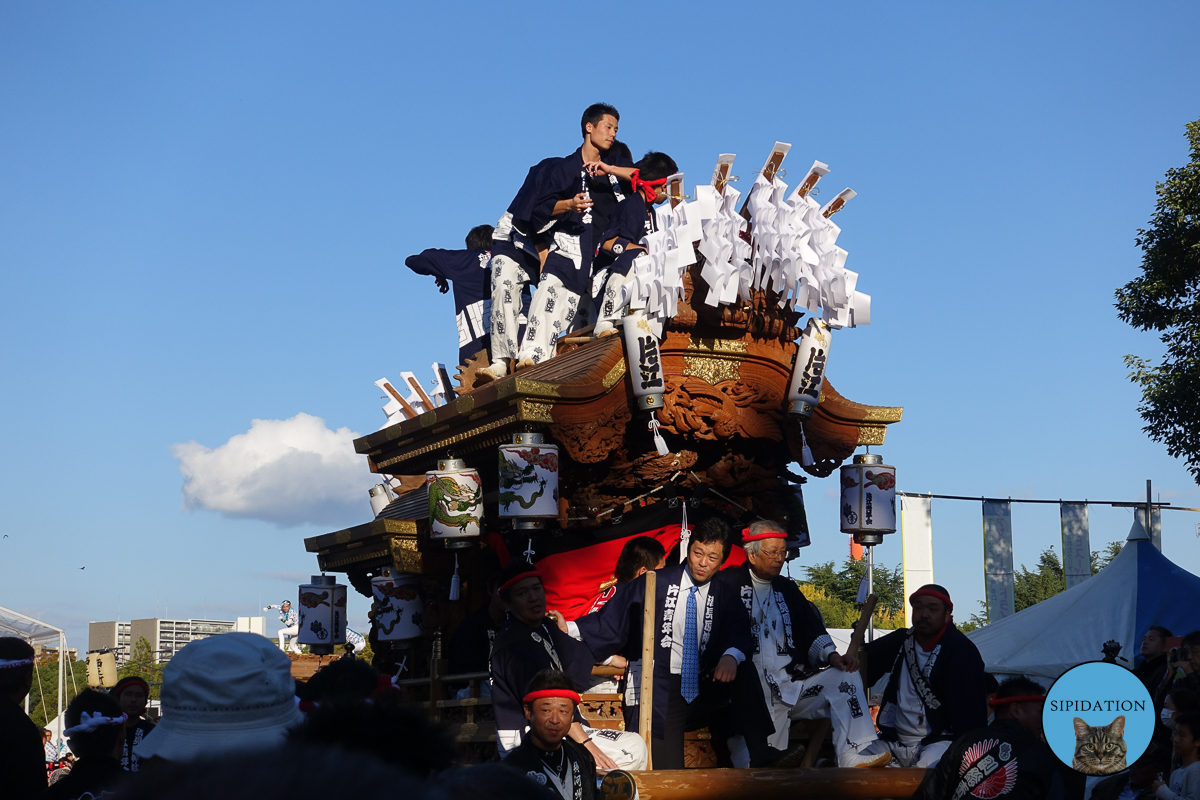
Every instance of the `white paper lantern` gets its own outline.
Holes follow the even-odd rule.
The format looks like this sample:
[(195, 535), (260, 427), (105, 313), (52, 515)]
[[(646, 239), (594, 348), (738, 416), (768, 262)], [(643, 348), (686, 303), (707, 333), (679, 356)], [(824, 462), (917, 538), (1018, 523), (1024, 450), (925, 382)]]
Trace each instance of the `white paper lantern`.
[(806, 419), (811, 417), (819, 402), (831, 341), (831, 331), (823, 321), (811, 316), (798, 343), (795, 363), (788, 395), (790, 413), (796, 414)]
[(874, 454), (854, 455), (853, 464), (840, 467), (841, 493), (841, 503), (840, 512), (842, 532), (856, 535), (856, 540), (861, 539), (861, 544), (877, 544), (879, 535), (896, 532), (895, 496), (896, 492), (896, 470), (893, 466), (885, 465), (881, 456)]
[(526, 520), (536, 520), (558, 517), (558, 475), (559, 453), (556, 445), (545, 444), (541, 433), (516, 433), (512, 444), (499, 446), (499, 517)]
[(480, 536), (483, 511), (483, 494), (480, 476), (476, 470), (468, 468), (464, 460), (452, 458), (439, 460), (437, 470), (426, 472), (426, 486), (427, 490), (431, 539), (441, 541), (448, 547), (468, 546), (471, 538)]
[(384, 484), (378, 484), (370, 489), (369, 488), (370, 503), (373, 514), (376, 518), (391, 501)]
[(419, 637), (422, 632), (423, 602), (419, 588), (420, 576), (412, 573), (400, 573), (385, 567), (381, 574), (371, 580), (374, 603), (374, 617), (377, 641), (399, 641)]
[(641, 312), (634, 312), (624, 318), (623, 329), (625, 352), (634, 394), (638, 400), (639, 408), (643, 410), (656, 410), (662, 407), (665, 382), (657, 338), (654, 334), (652, 327)]
[(297, 609), (298, 613), (298, 644), (309, 646), (312, 653), (325, 655), (332, 654), (334, 646), (345, 644), (347, 590), (345, 585), (338, 584), (333, 576), (317, 575), (312, 577), (310, 583), (299, 586)]

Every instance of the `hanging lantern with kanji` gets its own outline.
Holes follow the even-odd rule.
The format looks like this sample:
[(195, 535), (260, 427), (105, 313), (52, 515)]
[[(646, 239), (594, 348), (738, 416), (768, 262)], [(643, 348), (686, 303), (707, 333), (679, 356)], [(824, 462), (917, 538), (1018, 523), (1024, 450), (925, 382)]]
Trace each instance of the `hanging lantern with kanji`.
[(514, 433), (513, 443), (499, 446), (499, 517), (516, 519), (515, 528), (540, 528), (543, 519), (559, 517), (558, 496), (558, 477), (559, 455), (557, 445), (544, 443), (542, 433)]
[(309, 646), (311, 654), (332, 655), (334, 646), (346, 643), (346, 612), (347, 590), (345, 585), (337, 584), (334, 576), (314, 575), (308, 584), (299, 585), (297, 609), (298, 613), (298, 644)]
[(481, 480), (477, 471), (468, 467), (462, 459), (448, 457), (438, 461), (437, 469), (426, 473), (430, 538), (452, 548), (469, 546), (471, 539), (480, 536), (483, 511), (483, 496)]
[(639, 409), (652, 411), (662, 408), (665, 383), (658, 342), (651, 326), (641, 312), (634, 312), (623, 318), (623, 332), (626, 359), (634, 393), (638, 400)]
[(882, 542), (882, 536), (896, 531), (895, 495), (896, 491), (896, 467), (884, 464), (881, 456), (868, 453), (854, 456), (853, 463), (840, 467), (841, 493), (840, 515), (842, 532), (853, 534), (857, 543), (864, 545), (875, 545)]
[(422, 632), (423, 602), (420, 592), (421, 575), (398, 572), (389, 567), (384, 567), (380, 574), (371, 580), (376, 637), (378, 641), (401, 641), (419, 637)]
[(824, 322), (811, 316), (797, 344), (797, 351), (788, 395), (789, 413), (796, 414), (805, 419), (811, 417), (819, 402), (831, 341), (831, 330)]

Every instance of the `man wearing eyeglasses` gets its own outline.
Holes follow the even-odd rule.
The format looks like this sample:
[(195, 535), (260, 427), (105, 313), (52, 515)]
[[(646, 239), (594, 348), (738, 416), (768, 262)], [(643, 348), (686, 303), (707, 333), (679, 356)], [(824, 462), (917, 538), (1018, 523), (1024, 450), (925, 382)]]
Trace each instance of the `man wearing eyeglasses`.
[(852, 654), (840, 655), (819, 616), (794, 582), (780, 575), (786, 558), (786, 532), (773, 522), (754, 522), (742, 538), (748, 561), (742, 566), (721, 571), (716, 579), (729, 585), (741, 600), (748, 615), (755, 646), (753, 656), (742, 663), (736, 678), (733, 726), (735, 733), (728, 742), (735, 767), (792, 766), (786, 752), (791, 719), (832, 718), (833, 738), (840, 767), (882, 767), (890, 761), (890, 754), (860, 755), (877, 737), (858, 669), (858, 661)]

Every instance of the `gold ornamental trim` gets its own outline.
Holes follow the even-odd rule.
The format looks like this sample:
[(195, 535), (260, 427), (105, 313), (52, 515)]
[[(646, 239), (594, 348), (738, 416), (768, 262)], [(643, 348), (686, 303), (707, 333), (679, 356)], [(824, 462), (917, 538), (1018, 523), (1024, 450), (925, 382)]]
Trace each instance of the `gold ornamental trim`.
[(859, 435), (857, 444), (860, 446), (867, 445), (883, 445), (886, 434), (886, 427), (871, 425), (864, 425), (859, 427)]
[(903, 407), (870, 407), (863, 417), (863, 421), (868, 422), (876, 422), (893, 423), (902, 421)]
[(623, 379), (627, 371), (626, 363), (623, 357), (609, 371), (602, 380), (603, 387), (607, 390), (612, 388)]
[(422, 428), (431, 427), (436, 423), (436, 412), (431, 410), (423, 413), (418, 416)]
[(748, 352), (747, 342), (740, 340), (730, 340), (711, 338), (692, 338), (686, 351), (687, 352), (738, 354), (744, 354)]
[(421, 574), (423, 561), (422, 555), (418, 549), (416, 538), (407, 536), (392, 536), (390, 542), (390, 553), (396, 569), (402, 572)]
[(556, 384), (534, 380), (526, 378), (516, 377), (515, 382), (516, 393), (540, 397), (555, 398), (560, 398), (560, 385)]
[(518, 414), (512, 414), (494, 421), (471, 429), (394, 456), (384, 461), (376, 463), (376, 471), (381, 472), (387, 472), (386, 468), (418, 456), (453, 445), (478, 436), (500, 427), (518, 422)]
[(470, 413), (474, 408), (474, 397), (470, 394), (459, 396), (456, 402), (456, 407), (459, 414), (465, 415)]
[(551, 404), (539, 403), (525, 400), (521, 400), (518, 405), (519, 413), (522, 420), (552, 423), (554, 422), (551, 412), (553, 407)]
[(740, 380), (740, 367), (741, 359), (720, 358), (700, 356), (684, 356), (685, 366), (683, 373), (683, 377), (696, 377), (713, 386), (723, 382)]

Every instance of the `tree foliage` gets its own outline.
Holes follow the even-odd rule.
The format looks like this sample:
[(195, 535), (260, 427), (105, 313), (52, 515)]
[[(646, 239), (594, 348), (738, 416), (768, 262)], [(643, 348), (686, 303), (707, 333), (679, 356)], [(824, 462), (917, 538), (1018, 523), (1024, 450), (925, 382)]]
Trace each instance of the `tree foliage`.
[[(57, 691), (58, 671), (58, 662), (56, 658), (40, 659), (35, 667), (35, 672), (29, 698), (29, 716), (39, 728), (43, 728), (59, 715)], [(74, 698), (78, 691), (86, 688), (86, 662), (71, 660), (64, 662), (64, 706)]]
[(118, 679), (134, 676), (142, 678), (150, 687), (150, 697), (157, 699), (160, 695), (160, 690), (164, 665), (156, 662), (149, 641), (144, 637), (139, 637), (131, 651), (130, 657), (126, 664), (118, 670)]
[[(860, 583), (866, 574), (866, 562), (847, 559), (839, 572), (832, 561), (804, 568), (807, 575), (805, 583), (823, 590), (828, 597), (852, 605), (856, 603)], [(877, 609), (903, 615), (905, 603), (903, 592), (903, 573), (899, 566), (892, 569), (877, 564), (874, 569), (873, 588), (878, 598)]]
[(1166, 350), (1161, 363), (1153, 366), (1148, 360), (1131, 354), (1125, 357), (1130, 380), (1142, 388), (1142, 400), (1138, 410), (1146, 424), (1143, 430), (1153, 439), (1166, 445), (1171, 456), (1185, 459), (1191, 475), (1200, 484), (1200, 119), (1186, 125), (1191, 161), (1184, 167), (1168, 170), (1163, 181), (1156, 185), (1158, 199), (1148, 229), (1139, 229), (1136, 241), (1142, 252), (1142, 274), (1116, 292), (1116, 307), (1121, 320), (1140, 330), (1158, 332)]

